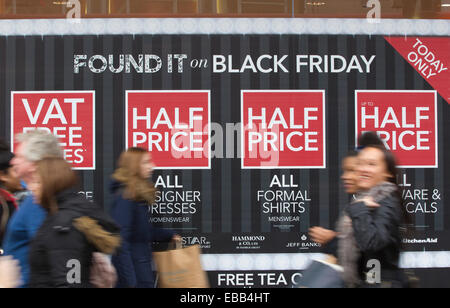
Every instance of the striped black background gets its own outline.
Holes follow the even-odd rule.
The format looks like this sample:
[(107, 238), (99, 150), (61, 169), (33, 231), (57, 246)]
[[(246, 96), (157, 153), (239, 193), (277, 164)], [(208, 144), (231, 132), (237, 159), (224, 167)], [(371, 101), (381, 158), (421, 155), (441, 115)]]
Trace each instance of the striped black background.
[[(302, 188), (310, 191), (312, 200), (300, 223), (286, 237), (304, 233), (313, 225), (333, 227), (340, 211), (349, 200), (339, 185), (340, 161), (348, 151), (354, 147), (354, 90), (361, 89), (433, 90), (430, 86), (381, 36), (275, 35), (138, 35), (132, 36), (23, 36), (0, 38), (0, 112), (1, 116), (0, 137), (10, 139), (10, 105), (11, 91), (96, 90), (96, 171), (85, 171), (80, 174), (85, 191), (94, 191), (95, 200), (108, 210), (110, 204), (109, 179), (114, 169), (116, 160), (124, 147), (124, 107), (126, 90), (211, 90), (211, 120), (225, 127), (226, 123), (240, 123), (240, 89), (326, 89), (327, 155), (327, 170), (241, 170), (240, 158), (212, 159), (212, 170), (161, 171), (156, 173), (166, 175), (179, 175), (186, 190), (201, 190), (203, 202), (189, 224), (164, 226), (179, 229), (184, 234), (205, 234), (218, 239), (209, 252), (222, 251), (231, 234), (266, 234), (280, 231), (271, 227), (256, 200), (256, 190), (267, 190), (273, 175), (293, 175)], [(132, 54), (136, 56), (141, 53), (160, 55), (164, 62), (168, 53), (185, 53), (192, 59), (212, 59), (213, 54), (230, 55), (242, 61), (247, 54), (257, 57), (264, 54), (279, 55), (289, 54), (289, 73), (267, 74), (248, 72), (240, 74), (213, 74), (212, 68), (197, 70), (185, 66), (184, 74), (169, 74), (166, 67), (156, 74), (113, 74), (109, 72), (94, 74), (84, 67), (79, 75), (73, 72), (73, 54), (104, 55)], [(450, 211), (446, 210), (444, 197), (450, 194), (450, 138), (450, 105), (439, 96), (438, 100), (439, 142), (439, 169), (410, 169), (405, 171), (409, 182), (416, 188), (440, 189), (441, 198), (438, 215), (416, 214), (414, 219), (420, 235), (432, 236), (436, 234), (441, 238), (439, 247), (425, 247), (429, 249), (447, 250), (450, 241), (444, 239), (450, 227)], [(352, 55), (377, 56), (372, 73), (323, 74), (304, 72), (296, 74), (295, 59), (296, 54), (325, 55), (338, 54), (350, 59)], [(231, 146), (224, 144), (224, 153)], [(274, 252), (281, 252), (277, 247)]]

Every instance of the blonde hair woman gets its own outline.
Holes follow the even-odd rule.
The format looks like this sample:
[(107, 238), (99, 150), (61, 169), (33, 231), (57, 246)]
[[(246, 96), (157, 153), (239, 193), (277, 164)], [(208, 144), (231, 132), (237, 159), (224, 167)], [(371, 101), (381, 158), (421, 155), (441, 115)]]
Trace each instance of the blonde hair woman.
[(112, 258), (118, 274), (118, 287), (125, 288), (154, 288), (154, 278), (152, 270), (152, 257), (151, 242), (160, 242), (178, 241), (182, 239), (172, 231), (153, 227), (150, 221), (148, 206), (155, 202), (156, 189), (150, 181), (153, 165), (150, 153), (140, 148), (131, 148), (121, 154), (117, 168), (113, 175), (111, 190), (114, 195), (114, 199), (112, 207), (112, 215), (116, 222), (121, 227), (122, 249)]

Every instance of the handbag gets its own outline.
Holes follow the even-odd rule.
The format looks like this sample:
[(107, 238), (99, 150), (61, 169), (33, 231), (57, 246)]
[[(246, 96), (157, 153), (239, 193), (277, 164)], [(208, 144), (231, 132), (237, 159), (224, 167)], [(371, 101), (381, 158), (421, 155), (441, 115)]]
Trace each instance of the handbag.
[(199, 244), (185, 248), (181, 248), (179, 245), (177, 249), (153, 253), (154, 260), (157, 270), (157, 287), (162, 288), (208, 288), (210, 287), (207, 275), (203, 269), (201, 263), (201, 253)]
[(345, 283), (341, 275), (343, 272), (343, 267), (323, 261), (313, 261), (309, 267), (302, 273), (302, 277), (299, 282), (294, 288), (345, 288)]

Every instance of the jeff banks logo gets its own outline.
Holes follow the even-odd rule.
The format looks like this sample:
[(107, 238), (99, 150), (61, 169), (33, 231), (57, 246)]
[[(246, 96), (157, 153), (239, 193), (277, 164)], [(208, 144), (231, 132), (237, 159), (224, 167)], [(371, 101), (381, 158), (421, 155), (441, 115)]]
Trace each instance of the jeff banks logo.
[(305, 234), (304, 234), (300, 236), (300, 242), (289, 242), (286, 246), (286, 248), (297, 248), (301, 250), (308, 250), (312, 248), (320, 248), (321, 246), (320, 244), (310, 241), (308, 241), (308, 236)]

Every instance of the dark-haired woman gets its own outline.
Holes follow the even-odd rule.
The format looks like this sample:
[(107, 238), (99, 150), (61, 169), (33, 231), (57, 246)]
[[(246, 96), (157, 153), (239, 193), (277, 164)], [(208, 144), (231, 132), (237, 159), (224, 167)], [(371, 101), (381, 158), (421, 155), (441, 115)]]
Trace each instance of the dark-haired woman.
[(77, 192), (77, 178), (68, 163), (60, 158), (47, 158), (37, 163), (37, 170), (34, 175), (30, 188), (36, 201), (45, 209), (48, 214), (47, 218), (37, 233), (30, 247), (30, 279), (29, 286), (33, 288), (53, 288), (57, 287), (84, 288), (92, 287), (90, 280), (93, 253), (98, 252), (112, 254), (120, 244), (119, 230), (116, 224), (104, 214), (101, 209), (81, 196)]
[(7, 225), (14, 212), (15, 212), (18, 206), (16, 199), (13, 194), (14, 193), (22, 189), (21, 186), (20, 181), (16, 175), (11, 165), (11, 160), (13, 159), (14, 155), (9, 149), (6, 144), (0, 139), (0, 256), (3, 254), (2, 247), (3, 238), (5, 234)]
[(150, 153), (140, 148), (131, 148), (121, 154), (117, 169), (113, 175), (112, 192), (115, 195), (111, 214), (121, 229), (122, 246), (117, 255), (113, 256), (113, 263), (117, 271), (119, 288), (154, 288), (154, 278), (152, 268), (152, 257), (151, 242), (160, 242), (181, 241), (181, 238), (172, 231), (153, 227), (150, 221), (148, 206), (152, 205), (155, 201), (156, 189), (150, 181), (153, 167)]
[[(402, 204), (401, 192), (396, 182), (396, 163), (393, 154), (381, 146), (367, 146), (359, 152), (358, 179), (359, 192), (356, 198), (346, 209), (346, 214), (341, 218), (338, 228), (339, 235), (338, 254), (339, 264), (344, 267), (344, 279), (349, 287), (369, 286), (368, 281), (377, 287), (404, 287), (404, 281), (403, 274), (399, 268), (399, 259), (401, 243), (401, 227), (406, 218), (405, 211)], [(367, 280), (367, 273), (376, 275)]]
[(17, 207), (16, 202), (13, 196), (6, 191), (0, 188), (0, 256), (3, 255), (3, 251), (2, 246), (4, 234), (5, 234), (7, 225), (11, 217), (15, 211)]

